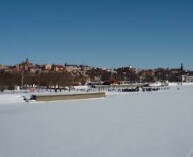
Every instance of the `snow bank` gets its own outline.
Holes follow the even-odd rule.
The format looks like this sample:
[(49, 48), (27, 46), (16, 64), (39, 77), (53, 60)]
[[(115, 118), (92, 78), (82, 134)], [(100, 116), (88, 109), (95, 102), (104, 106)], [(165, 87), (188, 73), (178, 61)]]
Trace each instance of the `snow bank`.
[(158, 82), (154, 83), (150, 83), (149, 86), (152, 87), (158, 87), (162, 86), (162, 83), (161, 82)]
[(174, 82), (170, 82), (169, 81), (168, 86), (178, 86), (180, 84), (175, 82)]
[(184, 83), (176, 82), (169, 82), (168, 85), (171, 86), (178, 86), (182, 85), (187, 86), (193, 86), (193, 82), (182, 82)]
[(22, 103), (24, 102), (22, 94), (0, 94), (0, 105), (12, 104), (15, 103), (13, 104)]
[(193, 86), (193, 82), (184, 82), (186, 83), (182, 83), (182, 85), (189, 86)]

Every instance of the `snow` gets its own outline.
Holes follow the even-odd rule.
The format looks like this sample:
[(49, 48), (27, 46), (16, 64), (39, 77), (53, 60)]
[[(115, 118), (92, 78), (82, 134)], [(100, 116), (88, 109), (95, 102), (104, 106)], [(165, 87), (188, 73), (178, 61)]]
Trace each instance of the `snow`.
[(168, 85), (171, 86), (180, 86), (182, 84), (184, 86), (193, 86), (193, 82), (187, 82), (179, 83), (181, 82), (175, 83), (176, 82), (172, 83), (174, 82), (169, 82)]
[(107, 97), (98, 99), (84, 100), (63, 101), (44, 103), (25, 103), (22, 99), (23, 94), (0, 94), (0, 157), (80, 157), (156, 157), (193, 157), (193, 105), (192, 100), (193, 86), (179, 86), (179, 88), (173, 86), (170, 90), (153, 92), (121, 93), (115, 92), (107, 93)]
[(148, 85), (151, 87), (158, 87), (162, 86), (162, 83), (160, 82), (155, 82), (157, 83), (152, 83)]
[(19, 103), (23, 103), (23, 96), (20, 94), (0, 94), (0, 105), (14, 104)]

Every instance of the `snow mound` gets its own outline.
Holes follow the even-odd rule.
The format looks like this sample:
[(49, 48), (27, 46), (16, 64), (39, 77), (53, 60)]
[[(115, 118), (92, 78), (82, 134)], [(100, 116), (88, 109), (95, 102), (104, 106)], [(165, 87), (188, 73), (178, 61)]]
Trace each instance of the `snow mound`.
[(22, 103), (24, 102), (23, 97), (21, 94), (0, 94), (0, 105), (12, 104), (15, 103), (15, 104)]

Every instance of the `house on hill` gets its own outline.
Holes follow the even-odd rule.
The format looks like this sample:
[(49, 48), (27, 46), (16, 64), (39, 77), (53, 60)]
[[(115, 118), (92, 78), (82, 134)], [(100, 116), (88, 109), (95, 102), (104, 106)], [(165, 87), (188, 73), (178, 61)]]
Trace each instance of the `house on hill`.
[(28, 58), (27, 57), (26, 61), (22, 62), (23, 63), (17, 64), (15, 66), (15, 70), (18, 71), (30, 71), (30, 68), (34, 68), (33, 64), (30, 62)]
[(66, 62), (64, 66), (66, 71), (70, 72), (74, 72), (81, 71), (81, 67), (77, 65), (72, 64), (68, 64)]
[(53, 70), (51, 71), (60, 72), (65, 71), (65, 67), (62, 65), (55, 65), (53, 64), (51, 69)]

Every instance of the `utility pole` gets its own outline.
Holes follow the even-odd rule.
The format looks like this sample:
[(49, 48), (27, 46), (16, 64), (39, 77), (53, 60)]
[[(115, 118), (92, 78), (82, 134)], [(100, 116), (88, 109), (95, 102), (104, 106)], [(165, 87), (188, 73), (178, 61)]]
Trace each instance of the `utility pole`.
[(22, 73), (21, 82), (21, 87), (23, 90), (24, 82), (24, 71), (22, 69), (21, 75)]

